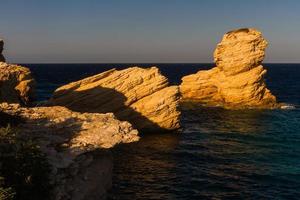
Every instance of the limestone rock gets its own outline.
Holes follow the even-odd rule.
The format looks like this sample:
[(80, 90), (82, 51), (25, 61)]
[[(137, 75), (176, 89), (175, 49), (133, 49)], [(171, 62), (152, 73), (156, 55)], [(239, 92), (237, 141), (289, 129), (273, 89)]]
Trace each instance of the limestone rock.
[[(35, 136), (45, 138), (55, 146), (60, 144), (67, 148), (67, 151), (71, 157), (75, 157), (86, 152), (101, 148), (110, 148), (120, 143), (127, 143), (135, 141), (139, 139), (137, 130), (133, 129), (132, 125), (125, 121), (120, 121), (116, 119), (113, 113), (99, 114), (101, 113), (82, 113), (74, 112), (66, 108), (60, 106), (46, 107), (35, 107), (31, 108), (21, 107), (17, 104), (0, 103), (0, 111), (13, 115), (16, 115), (26, 120), (19, 126), (23, 133), (27, 134), (34, 138)], [(64, 167), (68, 165), (70, 160), (66, 159), (63, 163), (60, 159), (57, 163), (55, 159), (51, 159), (56, 167)], [(50, 148), (49, 143), (46, 148)]]
[(0, 62), (0, 103), (2, 102), (13, 103), (19, 103), (23, 105), (28, 105), (34, 98), (35, 81), (32, 77), (30, 70), (28, 68), (16, 65), (9, 64), (2, 62)]
[(254, 29), (240, 29), (226, 33), (220, 44), (218, 44), (214, 54), (214, 58), (217, 66), (209, 70), (203, 70), (199, 71), (195, 74), (189, 75), (182, 78), (182, 82), (180, 86), (180, 91), (184, 101), (195, 101), (206, 105), (215, 106), (222, 106), (228, 108), (250, 108), (254, 107), (259, 108), (275, 108), (278, 106), (276, 99), (267, 88), (264, 79), (266, 71), (261, 64), (265, 56), (265, 50), (267, 43), (260, 32)]
[(3, 55), (2, 54), (4, 43), (2, 39), (0, 39), (0, 62), (5, 62), (5, 59)]
[(265, 56), (265, 50), (267, 46), (267, 41), (263, 38), (262, 33), (254, 29), (250, 29), (244, 28), (246, 29), (241, 29), (229, 32), (224, 35), (222, 41), (218, 44), (216, 49), (214, 53), (214, 60), (218, 68), (227, 76), (233, 75), (248, 71), (253, 68), (259, 66), (262, 62)]
[(120, 70), (113, 69), (82, 80), (65, 85), (56, 90), (49, 102), (50, 105), (58, 105), (65, 106), (75, 111), (100, 113), (113, 112), (118, 119), (131, 122), (136, 128), (146, 130), (156, 130), (158, 129), (171, 130), (179, 128), (179, 118), (180, 112), (178, 111), (179, 95), (179, 90), (177, 86), (168, 86), (168, 82), (167, 78), (160, 74), (158, 68), (154, 67), (145, 69), (137, 67), (131, 67), (131, 68)]
[(133, 128), (130, 123), (117, 120), (112, 113), (105, 114), (93, 113), (83, 113), (73, 112), (63, 107), (55, 106), (50, 108), (46, 107), (26, 108), (22, 107), (18, 104), (12, 104), (2, 103), (0, 106), (0, 112), (20, 117), (24, 120), (18, 127), (20, 133), (24, 139), (29, 139), (35, 141), (48, 158), (48, 160), (53, 169), (52, 183), (56, 186), (54, 190), (54, 199), (60, 200), (77, 199), (75, 200), (94, 199), (103, 199), (107, 190), (111, 185), (112, 171), (112, 161), (110, 153), (106, 149), (115, 146), (116, 144), (134, 142), (139, 140), (138, 131)]

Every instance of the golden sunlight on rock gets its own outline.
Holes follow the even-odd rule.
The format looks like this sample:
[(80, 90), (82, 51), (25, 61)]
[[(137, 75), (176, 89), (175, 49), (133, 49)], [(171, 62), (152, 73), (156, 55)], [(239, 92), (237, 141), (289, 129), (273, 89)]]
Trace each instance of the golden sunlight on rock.
[(222, 42), (218, 44), (214, 54), (214, 59), (217, 66), (209, 70), (203, 70), (199, 71), (195, 74), (189, 75), (182, 78), (182, 82), (180, 86), (180, 91), (184, 102), (196, 101), (208, 106), (222, 106), (228, 108), (264, 108), (274, 108), (278, 107), (276, 99), (267, 88), (264, 79), (266, 71), (261, 64), (265, 56), (265, 50), (267, 43), (260, 32), (254, 29), (245, 28), (229, 32), (223, 36)]
[(159, 73), (158, 68), (154, 67), (145, 69), (137, 67), (133, 67), (123, 70), (117, 70), (113, 69), (82, 80), (65, 85), (56, 90), (49, 102), (50, 105), (58, 105), (65, 106), (75, 111), (83, 112), (102, 113), (113, 112), (118, 119), (131, 122), (136, 128), (151, 131), (162, 129), (167, 130), (173, 130), (179, 128), (179, 120), (180, 112), (178, 111), (179, 93), (178, 86), (168, 86), (168, 79)]
[(17, 103), (24, 105), (28, 105), (34, 98), (34, 96), (35, 82), (29, 69), (28, 68), (16, 65), (4, 63), (5, 62), (0, 62), (0, 102)]

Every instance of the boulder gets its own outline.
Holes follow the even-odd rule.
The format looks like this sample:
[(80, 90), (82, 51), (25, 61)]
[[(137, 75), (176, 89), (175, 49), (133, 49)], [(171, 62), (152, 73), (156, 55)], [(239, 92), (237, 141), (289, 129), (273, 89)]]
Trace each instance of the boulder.
[(245, 28), (229, 32), (224, 35), (222, 41), (218, 44), (214, 53), (215, 67), (209, 70), (201, 70), (194, 74), (183, 77), (180, 87), (180, 91), (184, 102), (189, 102), (194, 101), (199, 102), (204, 105), (215, 106), (222, 106), (226, 108), (274, 108), (278, 107), (275, 96), (267, 89), (264, 78), (266, 71), (261, 64), (265, 56), (265, 50), (267, 46), (267, 41), (263, 38), (262, 33), (254, 29)]
[(0, 103), (2, 102), (13, 103), (18, 103), (22, 105), (28, 105), (34, 98), (35, 82), (29, 69), (28, 68), (16, 65), (4, 63), (5, 62), (0, 62)]
[(5, 59), (3, 55), (2, 54), (4, 43), (4, 42), (1, 38), (0, 41), (0, 62), (5, 62)]
[(112, 158), (110, 152), (106, 149), (111, 148), (117, 144), (134, 142), (139, 140), (138, 131), (134, 129), (130, 123), (117, 120), (112, 113), (103, 114), (93, 113), (83, 113), (73, 112), (63, 107), (55, 106), (50, 108), (46, 107), (27, 108), (22, 107), (18, 104), (12, 104), (2, 103), (0, 106), (0, 113), (6, 113), (7, 115), (19, 117), (23, 120), (18, 126), (18, 135), (25, 140), (33, 141), (40, 146), (41, 151), (45, 154), (52, 168), (51, 182), (55, 187), (53, 193), (53, 199), (62, 200), (66, 200), (105, 199), (106, 191), (111, 187), (112, 177)]
[(131, 68), (120, 70), (113, 69), (63, 86), (59, 88), (54, 92), (53, 96), (49, 101), (49, 105), (57, 105), (64, 106), (72, 110), (82, 112), (100, 113), (113, 112), (118, 119), (131, 122), (137, 129), (150, 131), (161, 130), (173, 130), (179, 128), (179, 120), (180, 112), (178, 111), (179, 97), (179, 90), (178, 86), (168, 86), (168, 82), (167, 78), (160, 74), (158, 68), (154, 67), (145, 69), (137, 67), (131, 67)]

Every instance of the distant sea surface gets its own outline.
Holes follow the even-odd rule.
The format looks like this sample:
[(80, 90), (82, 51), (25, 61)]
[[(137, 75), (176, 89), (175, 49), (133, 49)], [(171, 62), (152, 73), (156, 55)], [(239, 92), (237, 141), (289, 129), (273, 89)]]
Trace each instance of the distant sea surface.
[[(264, 64), (268, 71), (266, 78), (268, 88), (276, 95), (279, 101), (294, 105), (295, 109), (285, 110), (250, 110), (234, 111), (219, 109), (204, 109), (184, 110), (182, 118), (182, 134), (164, 134), (160, 133), (144, 135), (140, 141), (136, 143), (121, 145), (113, 149), (114, 159), (114, 168), (113, 187), (109, 195), (110, 199), (132, 200), (137, 199), (181, 199), (185, 200), (198, 199), (300, 199), (300, 193), (300, 64)], [(47, 100), (58, 86), (114, 68), (121, 69), (136, 65), (144, 67), (158, 66), (163, 74), (168, 77), (171, 84), (179, 84), (182, 76), (197, 72), (198, 70), (211, 68), (213, 64), (23, 64), (31, 69), (38, 83), (38, 100)]]

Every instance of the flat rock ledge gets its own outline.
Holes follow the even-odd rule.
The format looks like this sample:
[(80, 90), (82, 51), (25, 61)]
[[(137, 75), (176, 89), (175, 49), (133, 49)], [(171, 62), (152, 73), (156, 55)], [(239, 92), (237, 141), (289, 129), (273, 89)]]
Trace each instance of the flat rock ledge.
[(218, 44), (214, 53), (215, 67), (209, 70), (201, 70), (194, 74), (183, 77), (180, 87), (180, 91), (182, 96), (183, 105), (192, 102), (196, 102), (206, 106), (218, 106), (231, 109), (256, 108), (278, 108), (281, 106), (277, 102), (275, 97), (266, 86), (264, 78), (267, 71), (261, 64), (265, 56), (265, 50), (267, 46), (267, 41), (263, 38), (262, 33), (254, 29), (245, 28), (229, 32), (224, 35), (222, 41)]
[(34, 100), (35, 96), (35, 84), (36, 84), (29, 69), (18, 65), (10, 64), (4, 62), (0, 62), (0, 103), (4, 102), (11, 103), (15, 103), (25, 105), (27, 105)]
[(105, 150), (118, 144), (134, 142), (139, 140), (138, 131), (133, 128), (130, 123), (117, 120), (112, 113), (103, 114), (91, 113), (80, 113), (71, 111), (61, 106), (28, 108), (21, 107), (17, 104), (12, 104), (2, 103), (0, 106), (0, 112), (4, 112), (10, 115), (21, 117), (23, 121), (18, 128), (24, 139), (30, 139), (36, 142), (47, 157), (49, 162), (52, 167), (52, 183), (55, 187), (53, 194), (53, 199), (60, 200), (66, 200), (105, 199), (106, 191), (111, 187), (112, 177), (112, 158), (109, 151)]
[(57, 105), (64, 106), (72, 110), (81, 112), (102, 113), (113, 112), (118, 119), (129, 121), (136, 128), (143, 131), (172, 130), (178, 129), (180, 125), (179, 121), (180, 113), (178, 109), (180, 96), (178, 86), (169, 86), (168, 79), (161, 74), (157, 67), (145, 68), (135, 67), (131, 67), (123, 70), (119, 70), (113, 69), (63, 86), (59, 88), (54, 92), (53, 96), (49, 101), (49, 105)]

